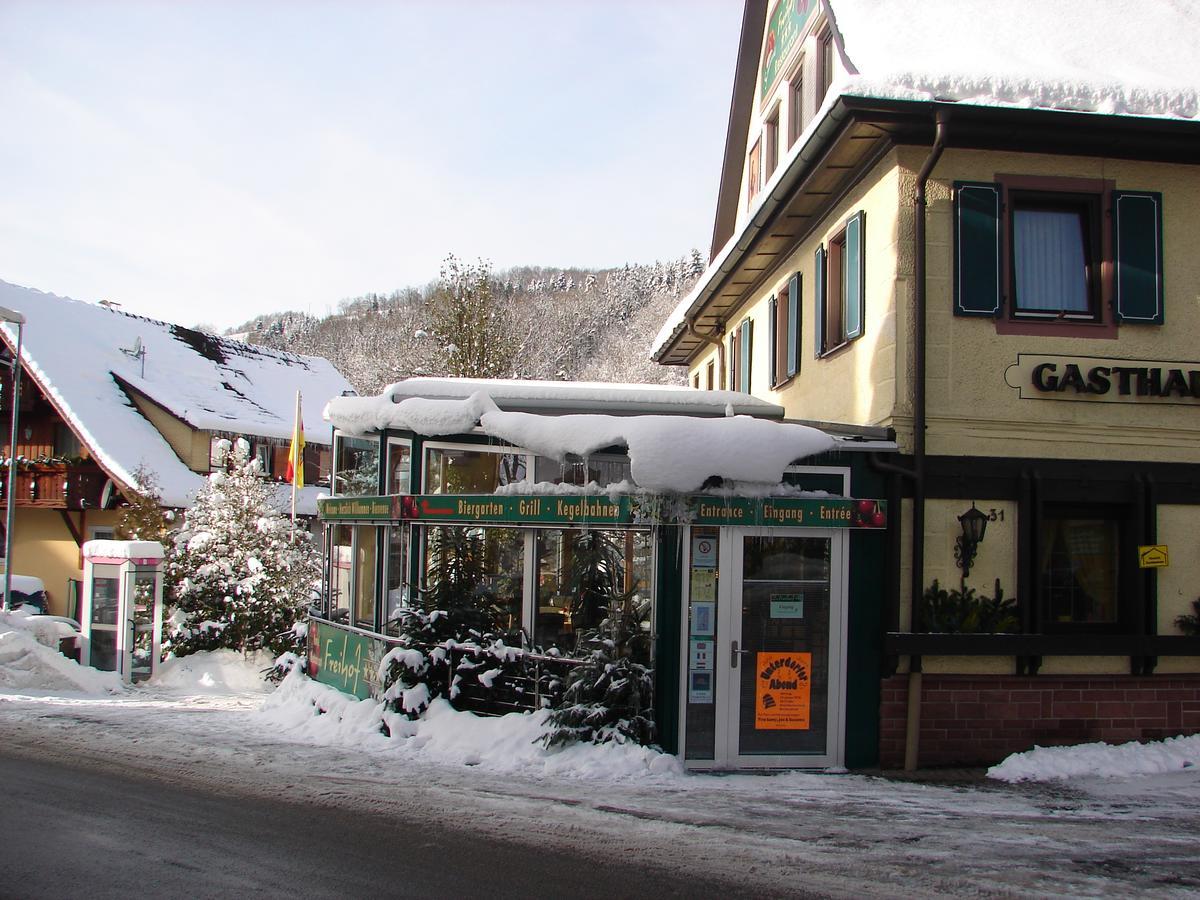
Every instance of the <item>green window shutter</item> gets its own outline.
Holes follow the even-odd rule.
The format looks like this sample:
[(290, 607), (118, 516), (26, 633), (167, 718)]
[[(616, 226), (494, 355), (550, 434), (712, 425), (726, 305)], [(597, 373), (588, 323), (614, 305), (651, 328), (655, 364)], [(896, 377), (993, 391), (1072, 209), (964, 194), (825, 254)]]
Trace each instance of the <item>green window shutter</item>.
[(739, 390), (739, 385), (738, 380), (739, 376), (738, 351), (740, 345), (739, 340), (739, 329), (734, 329), (730, 335), (729, 342), (728, 364), (729, 370), (729, 389), (735, 391)]
[(774, 296), (769, 299), (769, 357), (768, 382), (770, 387), (774, 388), (777, 383), (777, 356), (778, 328), (778, 300)]
[(822, 246), (815, 251), (814, 270), (814, 321), (815, 343), (815, 356), (820, 357), (825, 349), (824, 336), (824, 311), (826, 299), (826, 249)]
[(1001, 191), (999, 185), (987, 183), (955, 182), (954, 187), (954, 311), (955, 315), (996, 317), (1001, 307), (1001, 275), (1000, 252)]
[(862, 335), (865, 310), (864, 284), (865, 268), (865, 255), (863, 251), (863, 237), (865, 213), (860, 211), (847, 223), (845, 235), (845, 258), (843, 268), (844, 290), (843, 295), (844, 303), (843, 318), (847, 340), (852, 340)]
[(1160, 193), (1139, 191), (1113, 191), (1113, 200), (1115, 279), (1115, 304), (1117, 321), (1130, 323), (1164, 324), (1164, 311), (1162, 232), (1162, 197)]
[(799, 355), (799, 346), (801, 329), (800, 274), (796, 273), (790, 280), (788, 291), (788, 317), (787, 352), (786, 369), (787, 377), (793, 377), (800, 369)]
[(739, 351), (740, 361), (739, 390), (746, 393), (751, 393), (752, 355), (752, 338), (753, 324), (752, 320), (746, 320), (739, 330), (740, 334), (740, 347)]

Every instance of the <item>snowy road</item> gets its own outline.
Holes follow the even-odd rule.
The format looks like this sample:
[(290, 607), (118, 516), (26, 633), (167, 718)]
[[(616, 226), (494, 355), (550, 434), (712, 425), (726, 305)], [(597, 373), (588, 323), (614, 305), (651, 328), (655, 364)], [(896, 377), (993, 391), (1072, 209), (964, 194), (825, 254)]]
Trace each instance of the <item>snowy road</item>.
[[(701, 879), (709, 896), (727, 895), (725, 880), (754, 895), (906, 896), (1200, 895), (1200, 769), (1140, 778), (1053, 785), (938, 785), (905, 783), (854, 775), (684, 776), (670, 773), (618, 779), (578, 774), (556, 777), (490, 771), (484, 766), (398, 756), (378, 746), (335, 747), (281, 739), (258, 710), (263, 695), (186, 697), (150, 688), (112, 697), (0, 696), (0, 740), (10, 753), (79, 764), (247, 798), (286, 798), (320, 812), (334, 809), (505, 838), (533, 847), (577, 852), (593, 862), (580, 870), (580, 886), (596, 865), (622, 866), (634, 853), (663, 878)], [(630, 895), (658, 892), (633, 881)], [(380, 838), (401, 842), (403, 829)]]

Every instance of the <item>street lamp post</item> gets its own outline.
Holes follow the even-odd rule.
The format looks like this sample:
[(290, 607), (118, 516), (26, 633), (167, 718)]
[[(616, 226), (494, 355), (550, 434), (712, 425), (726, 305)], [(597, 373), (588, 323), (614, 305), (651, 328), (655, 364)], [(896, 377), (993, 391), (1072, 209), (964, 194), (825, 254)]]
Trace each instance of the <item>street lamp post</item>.
[(18, 415), (23, 327), (26, 321), (24, 316), (19, 312), (0, 306), (0, 321), (16, 324), (17, 331), (16, 349), (11, 361), (12, 381), (12, 402), (10, 428), (10, 439), (6, 494), (5, 572), (4, 579), (3, 606), (4, 611), (11, 609), (11, 584), (13, 537), (15, 501), (16, 445), (18, 430)]

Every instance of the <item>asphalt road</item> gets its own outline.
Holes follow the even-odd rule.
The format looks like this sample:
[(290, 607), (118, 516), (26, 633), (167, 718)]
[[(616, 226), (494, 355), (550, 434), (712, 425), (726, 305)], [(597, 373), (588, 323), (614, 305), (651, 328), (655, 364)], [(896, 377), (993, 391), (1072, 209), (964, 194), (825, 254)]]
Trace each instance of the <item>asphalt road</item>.
[(218, 793), (117, 772), (16, 756), (0, 748), (0, 898), (130, 897), (151, 898), (266, 897), (345, 898), (368, 897), (731, 897), (744, 892), (708, 879), (691, 883), (643, 865), (635, 858), (599, 860), (550, 848), (538, 848), (375, 813), (356, 814), (343, 809)]

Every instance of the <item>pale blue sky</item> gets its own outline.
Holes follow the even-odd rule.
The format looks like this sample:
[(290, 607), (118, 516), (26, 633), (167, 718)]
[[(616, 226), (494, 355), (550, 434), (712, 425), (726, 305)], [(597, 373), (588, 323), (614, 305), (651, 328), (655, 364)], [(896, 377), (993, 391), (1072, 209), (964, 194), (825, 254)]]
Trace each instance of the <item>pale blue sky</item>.
[(736, 0), (574, 0), (507, 2), (84, 2), (0, 2), (0, 279), (86, 300), (117, 299), (125, 310), (189, 324), (233, 325), (257, 313), (293, 308), (324, 315), (343, 297), (428, 282), (448, 252), (496, 265), (601, 266), (679, 256), (694, 246), (708, 251), (742, 4)]

